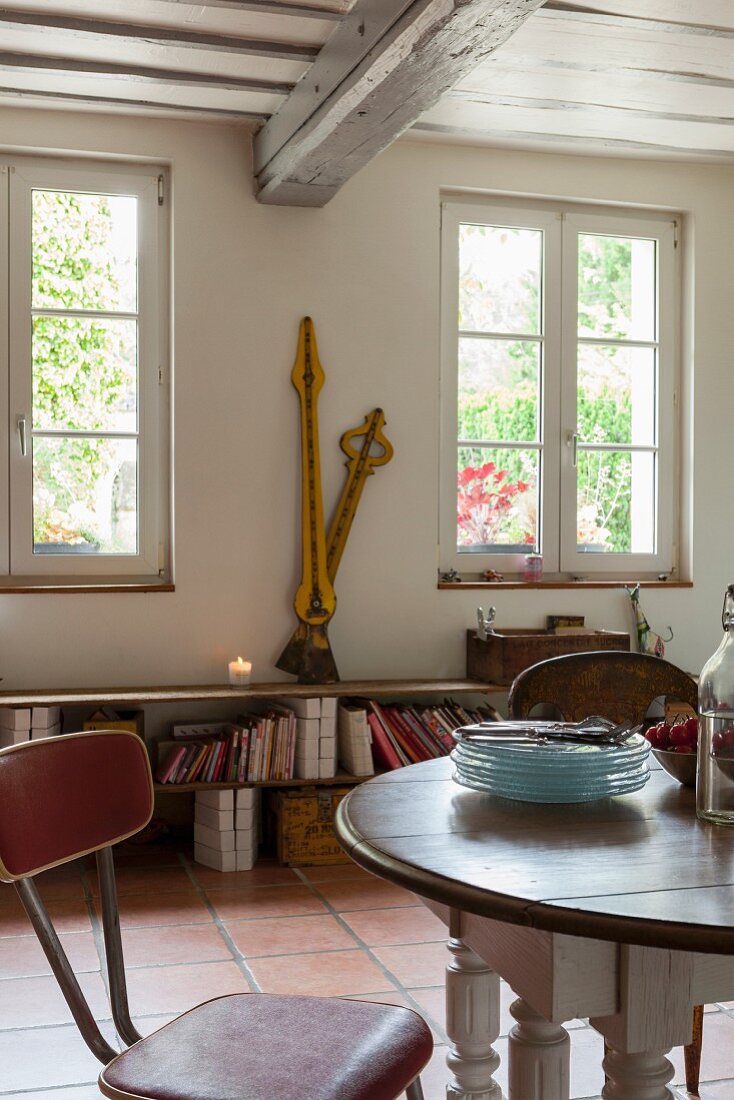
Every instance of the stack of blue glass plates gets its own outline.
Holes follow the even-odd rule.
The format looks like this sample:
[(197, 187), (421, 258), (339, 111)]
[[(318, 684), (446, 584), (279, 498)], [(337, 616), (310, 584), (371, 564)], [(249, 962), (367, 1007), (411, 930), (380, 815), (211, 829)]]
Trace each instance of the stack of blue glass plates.
[(472, 740), (470, 727), (457, 732), (458, 740), (451, 754), (455, 767), (454, 780), (463, 786), (520, 801), (552, 803), (583, 802), (632, 792), (642, 788), (650, 776), (647, 761), (650, 745), (639, 733), (618, 744), (592, 744), (558, 740), (539, 740), (529, 736), (525, 744), (520, 737), (511, 741), (497, 739), (493, 744), (491, 735)]

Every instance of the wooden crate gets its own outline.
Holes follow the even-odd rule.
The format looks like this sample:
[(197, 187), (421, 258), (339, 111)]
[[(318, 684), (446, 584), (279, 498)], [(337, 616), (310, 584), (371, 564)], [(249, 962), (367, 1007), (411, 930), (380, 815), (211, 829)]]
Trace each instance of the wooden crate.
[(467, 645), (466, 656), (468, 677), (501, 685), (510, 685), (518, 674), (539, 661), (566, 654), (603, 650), (630, 651), (630, 636), (626, 633), (591, 629), (577, 633), (555, 634), (543, 629), (509, 628), (494, 633), (483, 640), (477, 638), (475, 630), (467, 630)]
[(353, 788), (349, 787), (332, 787), (328, 788), (305, 788), (277, 792), (274, 797), (275, 820), (278, 861), (288, 866), (349, 863), (349, 858), (337, 842), (333, 827), (334, 816), (338, 803)]

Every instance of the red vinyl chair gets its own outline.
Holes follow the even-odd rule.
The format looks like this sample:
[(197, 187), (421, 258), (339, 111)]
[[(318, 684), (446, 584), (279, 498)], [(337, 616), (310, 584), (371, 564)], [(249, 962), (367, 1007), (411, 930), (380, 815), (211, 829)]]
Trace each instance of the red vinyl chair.
[[(135, 834), (149, 822), (153, 811), (153, 786), (145, 744), (133, 733), (103, 731), (26, 743), (0, 751), (0, 881), (14, 884), (86, 1045), (104, 1066), (98, 1084), (103, 1095), (114, 1100), (393, 1100), (405, 1091), (407, 1100), (423, 1100), (419, 1074), (431, 1056), (433, 1045), (430, 1029), (418, 1014), (402, 1007), (343, 999), (245, 993), (213, 999), (185, 1013), (144, 1039), (136, 1032), (129, 1015), (111, 846)], [(116, 1052), (100, 1033), (34, 883), (35, 874), (92, 852), (96, 853), (111, 1004), (117, 1032), (127, 1049)]]

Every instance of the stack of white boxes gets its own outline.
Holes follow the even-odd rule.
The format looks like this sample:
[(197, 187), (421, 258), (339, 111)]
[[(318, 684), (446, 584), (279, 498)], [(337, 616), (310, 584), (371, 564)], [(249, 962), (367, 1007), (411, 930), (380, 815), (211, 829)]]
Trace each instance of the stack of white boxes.
[(19, 708), (1, 707), (0, 712), (0, 747), (6, 747), (28, 741), (30, 737), (31, 719), (31, 708)]
[(60, 707), (34, 707), (32, 708), (31, 723), (31, 739), (35, 740), (49, 737), (58, 736), (61, 732), (61, 714)]
[(338, 699), (334, 697), (322, 697), (321, 702), (321, 709), (319, 743), (319, 779), (333, 778), (336, 774), (337, 752), (336, 709)]
[(335, 777), (336, 769), (337, 750), (336, 743), (336, 698), (305, 697), (289, 699), (285, 702), (297, 715), (296, 731), (295, 778), (316, 780)]
[(195, 794), (194, 861), (223, 872), (229, 872), (252, 869), (255, 861), (259, 836), (259, 790), (252, 788), (242, 788), (237, 790), (213, 791), (200, 791)]
[(44, 707), (22, 708), (0, 707), (0, 747), (6, 747), (33, 739), (35, 740), (59, 735), (61, 731), (61, 716), (60, 707)]

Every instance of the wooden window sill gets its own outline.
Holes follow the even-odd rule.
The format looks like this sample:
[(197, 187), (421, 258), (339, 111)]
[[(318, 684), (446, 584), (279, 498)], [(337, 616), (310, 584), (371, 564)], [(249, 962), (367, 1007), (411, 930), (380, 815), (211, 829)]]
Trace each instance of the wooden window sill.
[(438, 581), (437, 588), (447, 590), (486, 589), (490, 590), (501, 589), (546, 589), (550, 590), (561, 589), (610, 589), (634, 586), (638, 584), (643, 588), (693, 588), (693, 582), (680, 580), (624, 580), (610, 579), (586, 580), (552, 579), (536, 581), (525, 581), (518, 579), (498, 581), (472, 580), (454, 582)]
[(35, 580), (25, 577), (12, 583), (5, 580), (0, 583), (0, 594), (57, 594), (61, 593), (74, 594), (96, 593), (107, 594), (114, 592), (138, 593), (173, 592), (176, 586), (172, 583), (166, 582), (111, 580), (103, 580), (92, 582), (73, 579), (63, 582), (56, 580)]

